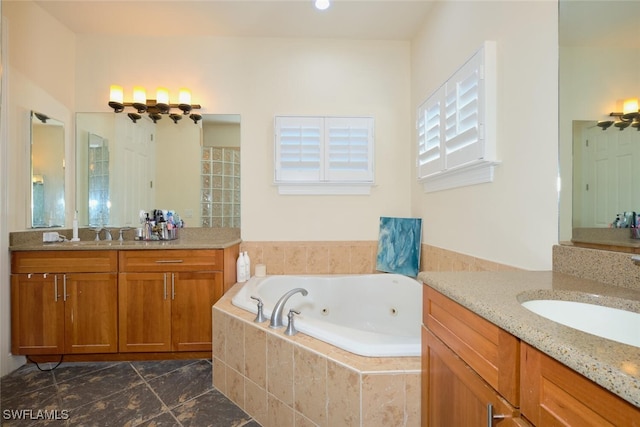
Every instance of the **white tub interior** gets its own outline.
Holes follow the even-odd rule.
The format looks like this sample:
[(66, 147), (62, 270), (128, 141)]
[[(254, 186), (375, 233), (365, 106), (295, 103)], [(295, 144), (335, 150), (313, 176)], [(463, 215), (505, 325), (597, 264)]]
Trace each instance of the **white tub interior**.
[(294, 294), (288, 301), (283, 312), (284, 322), (290, 309), (300, 311), (295, 320), (296, 330), (359, 355), (374, 357), (420, 356), (421, 300), (422, 285), (412, 278), (393, 274), (364, 275), (273, 276), (250, 279), (232, 299), (232, 304), (253, 313), (257, 313), (257, 302), (249, 297), (254, 296), (261, 298), (264, 304), (264, 313), (269, 318), (275, 304), (282, 295), (293, 288), (305, 288), (309, 295)]

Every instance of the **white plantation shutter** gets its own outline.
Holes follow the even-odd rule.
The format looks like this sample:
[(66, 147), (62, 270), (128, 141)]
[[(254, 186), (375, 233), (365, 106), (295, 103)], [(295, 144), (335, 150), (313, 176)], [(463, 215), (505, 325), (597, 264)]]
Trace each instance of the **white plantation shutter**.
[(481, 55), (476, 55), (471, 59), (446, 83), (445, 106), (445, 123), (444, 142), (446, 153), (446, 168), (449, 169), (482, 158), (484, 153), (484, 139), (480, 132), (480, 128), (484, 121), (484, 105), (479, 101), (482, 97), (481, 74)]
[(417, 177), (424, 185), (426, 191), (433, 191), (485, 182), (492, 182), (493, 178), (493, 167), (498, 163), (495, 159), (495, 111), (496, 103), (495, 42), (485, 42), (482, 48), (459, 69), (435, 92), (418, 108), (416, 124), (417, 132)]
[(369, 182), (373, 181), (373, 164), (372, 160), (373, 142), (373, 120), (369, 118), (325, 118), (325, 133), (327, 137), (326, 165), (325, 181), (342, 181)]
[(441, 125), (441, 105), (444, 92), (443, 87), (418, 108), (418, 177), (430, 175), (444, 169), (444, 155), (442, 151), (440, 143)]
[[(369, 190), (363, 190), (363, 185), (372, 186), (374, 176), (373, 166), (374, 152), (374, 120), (369, 117), (311, 117), (277, 116), (275, 120), (275, 182), (282, 194), (363, 194)], [(357, 189), (346, 185), (362, 186)]]
[(276, 117), (276, 127), (276, 181), (317, 181), (321, 179), (322, 171), (323, 149), (322, 145), (324, 128), (322, 119), (313, 117)]

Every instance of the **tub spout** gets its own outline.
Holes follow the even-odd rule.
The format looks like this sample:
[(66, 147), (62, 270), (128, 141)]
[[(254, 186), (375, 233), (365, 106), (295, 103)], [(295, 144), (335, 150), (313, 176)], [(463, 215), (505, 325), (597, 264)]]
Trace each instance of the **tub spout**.
[(305, 296), (309, 293), (306, 289), (300, 288), (296, 288), (289, 291), (282, 296), (278, 301), (274, 307), (271, 317), (269, 326), (272, 328), (278, 328), (284, 326), (282, 315), (283, 310), (286, 303), (289, 298), (293, 295), (299, 292)]

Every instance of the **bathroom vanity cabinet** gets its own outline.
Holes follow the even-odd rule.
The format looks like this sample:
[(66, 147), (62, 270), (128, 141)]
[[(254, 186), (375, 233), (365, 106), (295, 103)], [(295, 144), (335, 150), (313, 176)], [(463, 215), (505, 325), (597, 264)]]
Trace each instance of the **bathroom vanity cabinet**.
[(11, 294), (12, 338), (12, 353), (27, 355), (47, 354), (117, 353), (117, 253), (110, 251), (57, 252), (46, 251), (15, 252), (12, 257)]
[(223, 250), (177, 250), (165, 251), (150, 250), (146, 251), (120, 251), (119, 295), (120, 316), (119, 348), (121, 352), (203, 351), (211, 350), (212, 340), (211, 307), (224, 294), (223, 277)]
[(557, 425), (588, 426), (630, 426), (639, 425), (640, 409), (505, 331), (426, 285), (423, 291), (422, 369), (422, 426), (456, 425), (509, 426)]
[(124, 360), (156, 358), (211, 357), (212, 341), (211, 306), (236, 282), (235, 261), (239, 252), (239, 244), (234, 244), (228, 247), (217, 249), (159, 249), (57, 250), (24, 250), (11, 252), (11, 311), (12, 354), (34, 356), (36, 361), (52, 361), (60, 355), (66, 355), (65, 360)]
[(422, 426), (460, 425), (492, 425), (489, 419), (499, 425), (524, 426), (528, 425), (519, 415), (519, 343), (518, 339), (425, 285), (423, 297), (422, 368)]

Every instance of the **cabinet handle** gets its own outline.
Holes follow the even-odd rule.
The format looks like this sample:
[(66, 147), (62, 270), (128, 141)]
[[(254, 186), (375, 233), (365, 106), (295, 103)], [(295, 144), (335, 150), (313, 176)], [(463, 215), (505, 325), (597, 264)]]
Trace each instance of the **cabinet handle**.
[[(66, 279), (66, 274), (64, 274), (63, 277), (63, 301), (67, 302), (65, 301), (67, 301), (68, 294), (67, 296)], [(57, 276), (56, 277), (57, 279)]]
[(175, 273), (172, 273), (171, 277), (172, 295), (172, 300), (175, 300)]
[(164, 280), (164, 298), (166, 301), (167, 297), (167, 273), (165, 273), (163, 274)]
[(55, 275), (54, 278), (54, 301), (57, 302), (59, 297), (58, 294), (58, 288), (57, 279), (57, 275)]
[(504, 419), (507, 417), (504, 415), (494, 415), (493, 412), (493, 406), (490, 402), (487, 406), (487, 427), (492, 427), (493, 425), (493, 421), (496, 420), (500, 419)]
[(155, 263), (162, 264), (176, 264), (181, 263), (184, 261), (180, 259), (175, 259), (177, 260), (156, 260)]

